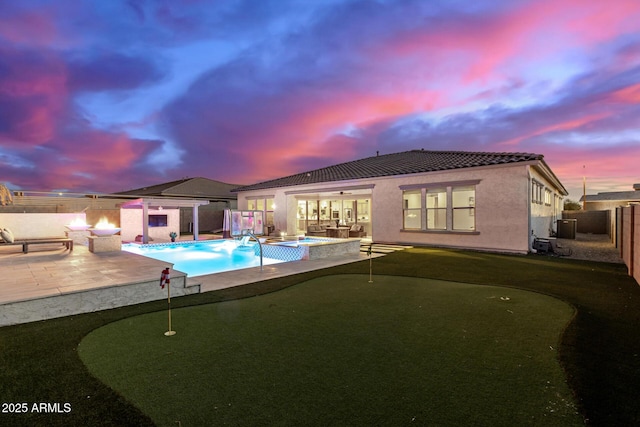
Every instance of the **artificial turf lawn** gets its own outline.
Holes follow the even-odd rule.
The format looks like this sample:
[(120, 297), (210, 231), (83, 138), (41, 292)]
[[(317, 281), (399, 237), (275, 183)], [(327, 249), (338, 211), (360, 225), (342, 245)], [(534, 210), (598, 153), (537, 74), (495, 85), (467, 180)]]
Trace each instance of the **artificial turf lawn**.
[(281, 291), (252, 298), (173, 310), (175, 336), (165, 338), (166, 313), (153, 313), (125, 319), (93, 331), (80, 344), (79, 353), (91, 372), (141, 409), (160, 426), (185, 425), (400, 425), (412, 422), (422, 425), (515, 425), (536, 424), (565, 426), (583, 425), (556, 355), (560, 336), (575, 310), (560, 300), (535, 293), (518, 290), (405, 277), (378, 276), (372, 285), (366, 275), (337, 275), (313, 279)]
[[(565, 331), (560, 347), (559, 356), (583, 415), (590, 425), (640, 425), (640, 333), (640, 286), (629, 276), (624, 265), (580, 261), (534, 256), (513, 256), (453, 250), (416, 248), (387, 255), (373, 260), (374, 277), (381, 274), (428, 278), (526, 289), (557, 297), (573, 305), (578, 312)], [(47, 425), (52, 426), (130, 426), (153, 425), (151, 420), (122, 397), (89, 374), (79, 357), (76, 349), (81, 340), (91, 331), (109, 323), (137, 315), (166, 310), (166, 300), (58, 319), (0, 328), (0, 394), (3, 402), (70, 402), (73, 410), (67, 414), (0, 414), (1, 424), (19, 426)], [(218, 291), (172, 299), (174, 308), (234, 300), (272, 292), (324, 275), (351, 273), (369, 274), (369, 261), (364, 261)]]

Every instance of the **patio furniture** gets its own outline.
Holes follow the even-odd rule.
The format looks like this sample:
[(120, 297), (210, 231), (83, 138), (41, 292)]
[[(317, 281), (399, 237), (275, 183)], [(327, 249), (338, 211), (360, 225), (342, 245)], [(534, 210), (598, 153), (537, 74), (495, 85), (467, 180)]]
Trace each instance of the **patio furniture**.
[(327, 236), (327, 227), (323, 225), (314, 224), (308, 226), (307, 233), (308, 236)]
[(347, 238), (349, 237), (349, 233), (350, 227), (326, 227), (327, 237), (338, 238)]
[(281, 237), (282, 233), (283, 232), (279, 229), (275, 228), (269, 232), (268, 236), (271, 237), (271, 236), (276, 237)]
[(64, 245), (69, 251), (73, 251), (73, 239), (69, 238), (52, 238), (48, 239), (21, 240), (20, 240), (9, 243), (0, 243), (0, 247), (5, 246), (12, 246), (21, 245), (23, 253), (28, 253), (28, 249), (29, 245), (42, 244), (49, 244), (60, 243)]
[(348, 236), (358, 238), (367, 236), (363, 226), (359, 224), (353, 224), (349, 230)]

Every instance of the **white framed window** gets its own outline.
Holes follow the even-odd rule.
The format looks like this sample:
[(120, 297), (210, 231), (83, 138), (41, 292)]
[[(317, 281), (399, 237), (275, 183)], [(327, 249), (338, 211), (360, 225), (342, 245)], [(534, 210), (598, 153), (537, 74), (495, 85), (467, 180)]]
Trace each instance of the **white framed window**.
[(534, 179), (532, 179), (531, 192), (532, 190), (532, 203), (538, 204), (542, 204), (543, 202), (543, 195), (544, 185)]
[(439, 188), (437, 189), (427, 189), (426, 195), (427, 217), (427, 229), (446, 230), (447, 228), (447, 188)]
[(418, 189), (418, 190), (403, 191), (403, 229), (422, 229), (422, 190)]
[(410, 185), (399, 187), (403, 192), (403, 230), (438, 231), (476, 231), (476, 186), (480, 181), (475, 180), (471, 181)]
[(273, 196), (260, 196), (247, 199), (247, 210), (256, 210), (264, 212), (265, 224), (267, 226), (274, 226), (274, 215), (275, 205)]
[(452, 203), (453, 207), (452, 226), (452, 230), (475, 230), (475, 186), (452, 187)]

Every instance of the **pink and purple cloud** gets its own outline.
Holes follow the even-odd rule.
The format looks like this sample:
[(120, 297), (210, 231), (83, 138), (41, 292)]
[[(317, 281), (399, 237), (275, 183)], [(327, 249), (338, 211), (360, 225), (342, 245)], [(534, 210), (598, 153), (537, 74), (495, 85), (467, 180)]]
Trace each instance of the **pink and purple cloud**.
[(282, 2), (124, 1), (81, 3), (69, 1), (27, 0), (0, 4), (0, 180), (16, 189), (115, 192), (194, 175), (237, 184), (247, 184), (383, 153), (414, 149), (533, 152), (542, 154), (575, 199), (581, 195), (582, 177), (586, 175), (591, 191), (629, 190), (640, 179), (636, 163), (640, 156), (640, 4), (635, 0), (620, 0), (606, 4), (597, 0), (489, 1), (389, 1)]

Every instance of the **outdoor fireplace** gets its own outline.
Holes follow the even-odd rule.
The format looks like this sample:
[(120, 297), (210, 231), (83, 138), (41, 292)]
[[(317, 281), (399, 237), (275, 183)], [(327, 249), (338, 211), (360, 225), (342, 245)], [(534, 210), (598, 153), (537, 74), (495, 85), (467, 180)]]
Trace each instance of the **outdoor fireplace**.
[(112, 224), (110, 224), (106, 218), (101, 218), (94, 228), (88, 228), (92, 235), (88, 237), (90, 252), (98, 253), (99, 252), (104, 252), (121, 251), (121, 236), (116, 235), (121, 229)]
[(101, 218), (99, 222), (96, 224), (94, 228), (89, 228), (89, 231), (91, 231), (92, 235), (100, 237), (112, 236), (119, 232), (121, 229), (114, 226), (116, 225), (110, 224), (106, 218)]

